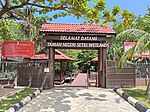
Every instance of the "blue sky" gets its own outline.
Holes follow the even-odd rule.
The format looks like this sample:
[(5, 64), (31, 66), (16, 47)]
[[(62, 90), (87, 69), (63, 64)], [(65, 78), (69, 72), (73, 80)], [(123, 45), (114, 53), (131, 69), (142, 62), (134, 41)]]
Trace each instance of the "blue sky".
[[(119, 7), (123, 10), (127, 9), (129, 11), (134, 12), (136, 16), (142, 15), (142, 16), (146, 13), (148, 5), (150, 8), (150, 0), (105, 0), (106, 2), (106, 6), (108, 9), (112, 9), (112, 7), (116, 5), (121, 6)], [(77, 19), (76, 17), (68, 16), (67, 17), (61, 18), (59, 18), (55, 20), (51, 21), (52, 22), (67, 23), (82, 23), (83, 21), (83, 19)]]

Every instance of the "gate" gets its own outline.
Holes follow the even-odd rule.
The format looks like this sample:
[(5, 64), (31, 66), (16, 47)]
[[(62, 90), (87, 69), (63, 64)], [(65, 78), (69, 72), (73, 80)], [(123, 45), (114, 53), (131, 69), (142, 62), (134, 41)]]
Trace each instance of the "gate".
[(135, 66), (130, 64), (129, 64), (123, 68), (122, 67), (122, 71), (118, 72), (116, 68), (116, 61), (109, 60), (108, 62), (107, 60), (107, 68), (106, 73), (107, 71), (106, 75), (107, 73), (106, 78), (106, 86), (109, 87), (134, 87), (135, 85)]
[(48, 65), (48, 62), (46, 61), (42, 62), (24, 62), (19, 64), (17, 72), (17, 85), (20, 86), (25, 86), (34, 87), (38, 87), (38, 88), (42, 87), (46, 80), (43, 80), (46, 78), (44, 78), (47, 74), (48, 73), (44, 72), (44, 69), (46, 69)]

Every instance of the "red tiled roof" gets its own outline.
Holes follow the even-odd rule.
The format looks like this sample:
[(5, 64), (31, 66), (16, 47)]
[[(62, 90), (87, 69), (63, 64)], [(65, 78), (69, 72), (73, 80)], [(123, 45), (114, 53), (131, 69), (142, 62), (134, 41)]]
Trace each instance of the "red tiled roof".
[(103, 27), (99, 25), (82, 24), (69, 24), (53, 23), (46, 23), (44, 24), (43, 24), (40, 30), (42, 32), (64, 32), (68, 33), (70, 32), (74, 33), (72, 32), (77, 33), (91, 33), (102, 34), (100, 33), (105, 34), (115, 34), (115, 32), (110, 26), (104, 27)]
[[(66, 59), (71, 61), (75, 61), (73, 60), (75, 59), (71, 58), (65, 54), (56, 49), (55, 48), (55, 53), (56, 51), (55, 55), (58, 53), (59, 54)], [(55, 57), (55, 59), (56, 59), (56, 58)], [(58, 57), (58, 59), (59, 59), (59, 58)]]
[(55, 60), (64, 60), (69, 61), (73, 61), (75, 60), (69, 57), (66, 57), (62, 55), (55, 55)]
[(32, 57), (30, 58), (32, 59), (48, 59), (48, 56), (45, 54), (36, 54)]
[[(74, 61), (74, 59), (69, 57), (63, 53), (58, 50), (55, 49), (55, 60), (63, 60), (70, 61)], [(44, 53), (40, 54), (36, 54), (32, 57), (30, 58), (33, 59), (48, 59), (48, 55)]]

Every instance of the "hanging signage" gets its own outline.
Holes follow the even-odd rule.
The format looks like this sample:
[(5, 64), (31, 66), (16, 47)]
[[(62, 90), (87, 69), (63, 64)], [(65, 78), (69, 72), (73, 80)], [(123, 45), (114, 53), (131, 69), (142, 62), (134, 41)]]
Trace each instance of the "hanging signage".
[(63, 47), (68, 48), (66, 47), (70, 48), (68, 47), (81, 48), (96, 48), (105, 47), (109, 47), (109, 43), (71, 43), (67, 42), (69, 43), (57, 42), (47, 42), (47, 46), (50, 47)]
[[(135, 55), (137, 57), (150, 57), (150, 50), (146, 50), (144, 51), (141, 53), (139, 52), (141, 51), (137, 51)], [(135, 46), (136, 42), (124, 42), (124, 52), (125, 52), (131, 48)]]
[(53, 36), (46, 35), (45, 38), (49, 40), (56, 40), (69, 41), (109, 41), (113, 39), (109, 37), (105, 37), (91, 36), (78, 36), (80, 35), (76, 36), (71, 35), (57, 36), (53, 35)]
[(81, 40), (86, 41), (86, 40), (90, 41), (94, 41), (98, 40), (98, 37), (94, 36), (60, 36), (60, 40)]
[(29, 58), (33, 56), (34, 56), (34, 42), (27, 42), (13, 41), (6, 41), (2, 42), (2, 57), (11, 58)]

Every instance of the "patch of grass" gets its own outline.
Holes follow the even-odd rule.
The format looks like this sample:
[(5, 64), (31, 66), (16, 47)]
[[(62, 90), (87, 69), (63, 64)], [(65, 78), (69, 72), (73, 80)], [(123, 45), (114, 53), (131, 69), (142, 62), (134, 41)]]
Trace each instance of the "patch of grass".
[(124, 91), (130, 96), (131, 96), (143, 104), (149, 108), (150, 108), (150, 96), (146, 95), (146, 86), (139, 86), (141, 87), (129, 88), (123, 88), (123, 92)]
[(3, 112), (8, 109), (12, 106), (19, 102), (24, 98), (35, 91), (37, 89), (31, 88), (27, 88), (23, 89), (23, 90), (19, 92), (9, 96), (5, 98), (0, 100), (0, 112)]

